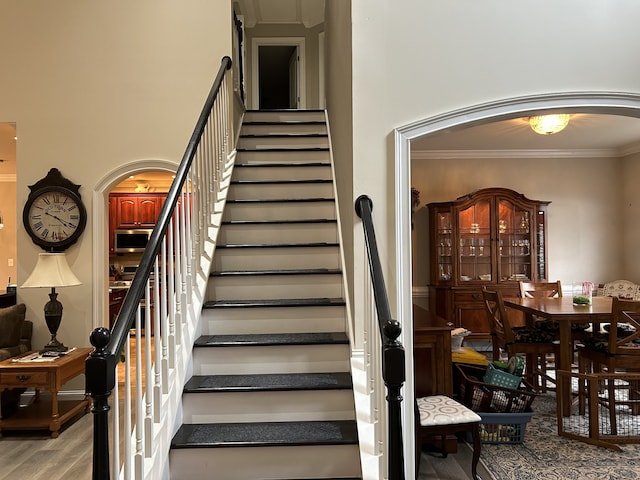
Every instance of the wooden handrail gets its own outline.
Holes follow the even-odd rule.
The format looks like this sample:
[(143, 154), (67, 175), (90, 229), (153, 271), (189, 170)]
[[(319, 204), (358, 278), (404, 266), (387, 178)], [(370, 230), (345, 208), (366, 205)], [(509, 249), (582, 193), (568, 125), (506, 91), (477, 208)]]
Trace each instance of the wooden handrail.
[(405, 351), (401, 343), (397, 340), (401, 332), (401, 327), (399, 322), (391, 317), (387, 292), (379, 256), (372, 216), (373, 202), (367, 195), (360, 195), (355, 202), (355, 209), (357, 214), (362, 220), (365, 241), (368, 257), (380, 334), (382, 342), (382, 368), (381, 375), (387, 389), (388, 419), (388, 480), (404, 480), (404, 461), (402, 431), (401, 404), (402, 400), (401, 389), (406, 379), (405, 364)]
[[(138, 267), (119, 314), (111, 331), (102, 327), (95, 329), (90, 335), (90, 342), (96, 348), (86, 361), (85, 379), (86, 391), (92, 398), (92, 412), (94, 416), (93, 457), (92, 480), (110, 480), (108, 415), (109, 409), (108, 398), (115, 386), (117, 365), (130, 331), (134, 326), (141, 302), (148, 290), (148, 282), (166, 234), (179, 205), (179, 199), (184, 197), (184, 192), (190, 189), (189, 182), (193, 182), (191, 168), (197, 151), (203, 139), (207, 125), (211, 118), (215, 103), (226, 73), (231, 68), (232, 60), (226, 56), (222, 59), (221, 64), (178, 168), (176, 174)], [(180, 213), (184, 222), (184, 210), (189, 210), (190, 206), (184, 205)]]

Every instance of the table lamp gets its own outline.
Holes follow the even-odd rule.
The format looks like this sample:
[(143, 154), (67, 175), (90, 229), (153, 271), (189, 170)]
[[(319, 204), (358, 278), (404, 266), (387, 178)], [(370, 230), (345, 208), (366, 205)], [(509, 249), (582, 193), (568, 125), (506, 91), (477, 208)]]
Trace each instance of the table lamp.
[(79, 285), (82, 284), (71, 271), (69, 267), (64, 253), (40, 253), (38, 259), (37, 263), (32, 273), (22, 285), (23, 288), (33, 288), (38, 287), (51, 288), (50, 299), (44, 306), (44, 314), (46, 323), (51, 335), (51, 339), (44, 347), (43, 351), (55, 351), (62, 352), (67, 350), (67, 347), (57, 340), (56, 335), (61, 322), (63, 306), (57, 299), (56, 287), (63, 287)]

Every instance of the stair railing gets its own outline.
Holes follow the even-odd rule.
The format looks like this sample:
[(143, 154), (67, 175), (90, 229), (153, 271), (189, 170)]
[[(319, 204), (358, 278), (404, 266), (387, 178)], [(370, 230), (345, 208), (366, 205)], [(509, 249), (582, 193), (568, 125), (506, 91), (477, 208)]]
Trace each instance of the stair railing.
[[(375, 314), (365, 321), (365, 329), (372, 334), (379, 332), (380, 342), (376, 342), (372, 338), (365, 347), (366, 364), (368, 384), (376, 385), (381, 377), (387, 392), (387, 432), (388, 480), (404, 480), (404, 463), (401, 408), (402, 397), (401, 390), (406, 378), (404, 346), (397, 340), (402, 330), (399, 322), (391, 317), (384, 277), (380, 262), (372, 216), (373, 202), (367, 195), (360, 195), (355, 202), (356, 213), (362, 220), (373, 294), (375, 305)], [(381, 411), (384, 405), (372, 405), (372, 411)], [(376, 348), (381, 348), (380, 361), (376, 361)], [(373, 393), (378, 389), (372, 388)], [(377, 398), (372, 395), (373, 401)]]
[(166, 198), (153, 231), (112, 329), (98, 328), (91, 333), (90, 340), (95, 349), (86, 362), (86, 392), (92, 398), (93, 428), (93, 480), (110, 480), (110, 470), (117, 472), (113, 478), (165, 478), (169, 450), (199, 313), (203, 300), (224, 201), (224, 188), (228, 181), (230, 166), (229, 142), (232, 130), (229, 97), (231, 58), (224, 57)]

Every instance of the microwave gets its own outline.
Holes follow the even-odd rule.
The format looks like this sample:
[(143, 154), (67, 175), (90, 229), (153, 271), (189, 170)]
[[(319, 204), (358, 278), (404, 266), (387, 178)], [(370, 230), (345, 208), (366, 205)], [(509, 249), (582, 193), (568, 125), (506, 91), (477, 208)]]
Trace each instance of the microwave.
[(144, 252), (150, 237), (153, 229), (116, 229), (114, 232), (114, 249), (115, 253), (135, 253)]

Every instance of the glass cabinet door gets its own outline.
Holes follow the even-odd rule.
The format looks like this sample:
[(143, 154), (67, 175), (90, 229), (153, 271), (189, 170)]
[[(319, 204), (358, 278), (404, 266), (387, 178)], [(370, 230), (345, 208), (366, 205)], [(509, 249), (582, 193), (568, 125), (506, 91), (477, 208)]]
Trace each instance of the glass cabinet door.
[(452, 279), (453, 271), (453, 252), (452, 215), (450, 211), (441, 211), (436, 214), (437, 222), (436, 230), (437, 256), (437, 271), (438, 279), (442, 282), (447, 282)]
[(491, 223), (491, 203), (488, 199), (479, 201), (467, 208), (458, 211), (458, 236), (457, 253), (459, 261), (459, 281), (465, 282), (470, 281), (481, 281), (488, 282), (493, 280), (492, 275)]
[[(532, 276), (532, 253), (531, 231), (532, 211), (522, 208), (505, 199), (498, 199), (498, 251), (499, 259), (498, 266), (499, 270), (498, 274), (502, 282), (508, 280), (515, 281), (531, 280)], [(534, 223), (539, 219), (533, 218)]]

